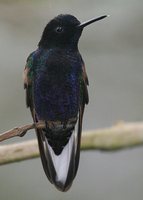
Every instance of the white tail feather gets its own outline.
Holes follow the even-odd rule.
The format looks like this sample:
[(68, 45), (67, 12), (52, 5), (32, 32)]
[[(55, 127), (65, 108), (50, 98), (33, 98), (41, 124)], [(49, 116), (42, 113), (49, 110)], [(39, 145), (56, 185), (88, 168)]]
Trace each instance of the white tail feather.
[(72, 134), (69, 140), (69, 141), (62, 151), (60, 155), (56, 155), (51, 147), (48, 143), (47, 141), (47, 146), (52, 159), (53, 165), (55, 169), (56, 173), (56, 181), (62, 183), (64, 185), (67, 179), (69, 169), (71, 158), (72, 153), (74, 144), (75, 142), (75, 138), (74, 134)]

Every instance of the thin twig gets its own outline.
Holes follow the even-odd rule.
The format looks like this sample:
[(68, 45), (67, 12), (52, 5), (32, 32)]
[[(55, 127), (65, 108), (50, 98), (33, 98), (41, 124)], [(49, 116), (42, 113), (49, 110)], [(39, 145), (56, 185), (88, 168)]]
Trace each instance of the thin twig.
[(28, 130), (33, 129), (36, 127), (37, 128), (44, 128), (45, 126), (43, 122), (39, 122), (35, 124), (30, 124), (19, 127), (16, 127), (12, 129), (1, 134), (0, 135), (0, 142), (4, 141), (5, 140), (9, 139), (13, 137), (20, 136), (18, 137), (23, 137), (27, 132)]

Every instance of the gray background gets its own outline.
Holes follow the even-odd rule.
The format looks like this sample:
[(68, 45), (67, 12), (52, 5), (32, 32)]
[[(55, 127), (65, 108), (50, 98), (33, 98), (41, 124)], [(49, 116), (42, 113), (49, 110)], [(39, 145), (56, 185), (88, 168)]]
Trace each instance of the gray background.
[[(29, 1), (7, 1), (0, 1), (0, 132), (10, 129), (16, 126), (28, 123), (32, 121), (29, 110), (25, 107), (25, 94), (23, 89), (22, 74), (26, 59), (29, 53), (36, 49), (43, 30), (48, 21), (56, 15), (62, 13), (70, 13), (74, 15), (81, 21), (109, 13), (111, 17), (90, 26), (85, 29), (79, 43), (79, 48), (85, 61), (90, 84), (89, 90), (90, 98), (90, 103), (86, 108), (83, 129), (86, 130), (109, 126), (120, 120), (129, 121), (141, 121), (143, 114), (143, 69), (142, 65), (143, 61), (143, 1), (139, 0), (119, 0), (121, 1), (113, 0), (89, 0), (57, 1), (53, 0)], [(93, 151), (81, 153), (80, 167), (76, 178), (70, 191), (64, 194), (57, 191), (47, 180), (41, 165), (40, 159), (32, 160), (0, 167), (0, 200), (26, 200), (24, 199), (33, 200), (46, 199), (55, 200), (70, 199), (125, 200), (143, 200), (143, 147), (111, 153)], [(11, 142), (19, 142), (31, 138), (35, 138), (35, 134), (30, 133), (23, 138), (19, 138), (4, 142), (4, 144)]]

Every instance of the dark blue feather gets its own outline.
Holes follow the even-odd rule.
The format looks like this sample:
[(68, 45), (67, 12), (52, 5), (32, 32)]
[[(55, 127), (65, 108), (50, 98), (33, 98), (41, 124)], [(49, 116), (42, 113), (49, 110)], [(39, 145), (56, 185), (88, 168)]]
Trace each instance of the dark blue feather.
[(76, 117), (79, 110), (80, 85), (81, 65), (79, 54), (75, 55), (76, 54), (68, 51), (66, 53), (62, 51), (62, 52), (58, 49), (54, 50), (39, 50), (39, 53), (36, 52), (33, 59), (35, 63), (34, 68), (34, 93), (33, 91), (35, 109), (38, 117), (41, 120), (49, 120), (54, 121), (56, 120), (65, 121), (73, 117)]

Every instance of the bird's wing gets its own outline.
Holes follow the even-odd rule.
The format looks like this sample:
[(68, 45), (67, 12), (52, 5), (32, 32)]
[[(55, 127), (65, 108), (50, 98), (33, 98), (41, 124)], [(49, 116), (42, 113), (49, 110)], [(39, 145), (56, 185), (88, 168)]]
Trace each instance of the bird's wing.
[(29, 106), (33, 117), (33, 106), (32, 91), (32, 82), (33, 66), (33, 53), (31, 53), (27, 59), (27, 60), (24, 70), (23, 74), (24, 88), (26, 91), (26, 104), (28, 108)]
[(26, 91), (26, 104), (28, 108), (29, 106), (31, 110), (32, 108), (33, 103), (32, 100), (32, 94), (31, 90), (32, 86), (32, 78), (31, 73), (32, 75), (32, 71), (33, 61), (31, 53), (30, 55), (27, 59), (27, 62), (25, 66), (23, 74), (24, 88)]
[[(34, 110), (33, 101), (32, 91), (33, 83), (32, 79), (33, 79), (32, 75), (33, 75), (34, 62), (33, 53), (35, 52), (31, 53), (27, 59), (27, 61), (24, 70), (23, 74), (24, 88), (26, 91), (26, 106), (30, 108), (34, 123), (35, 122), (37, 122), (36, 115)], [(35, 129), (36, 131), (37, 136), (38, 140), (39, 148), (42, 162), (44, 170), (50, 181), (50, 176), (48, 170), (48, 165), (45, 153), (45, 149), (43, 145), (43, 135), (42, 130), (38, 129)]]
[(82, 64), (82, 76), (83, 84), (82, 82), (83, 86), (83, 104), (88, 104), (89, 100), (88, 90), (87, 87), (89, 84), (89, 83), (86, 71), (85, 66), (83, 61)]
[(84, 112), (85, 104), (88, 104), (89, 100), (87, 85), (89, 84), (88, 79), (85, 68), (84, 62), (81, 57), (82, 65), (82, 70), (80, 82), (81, 94), (80, 93), (81, 98), (80, 96), (81, 102), (80, 100), (79, 115), (78, 122), (77, 139), (77, 143), (76, 158), (75, 173), (75, 177), (77, 172), (79, 162), (80, 152), (81, 135), (82, 131), (82, 124), (83, 116)]

